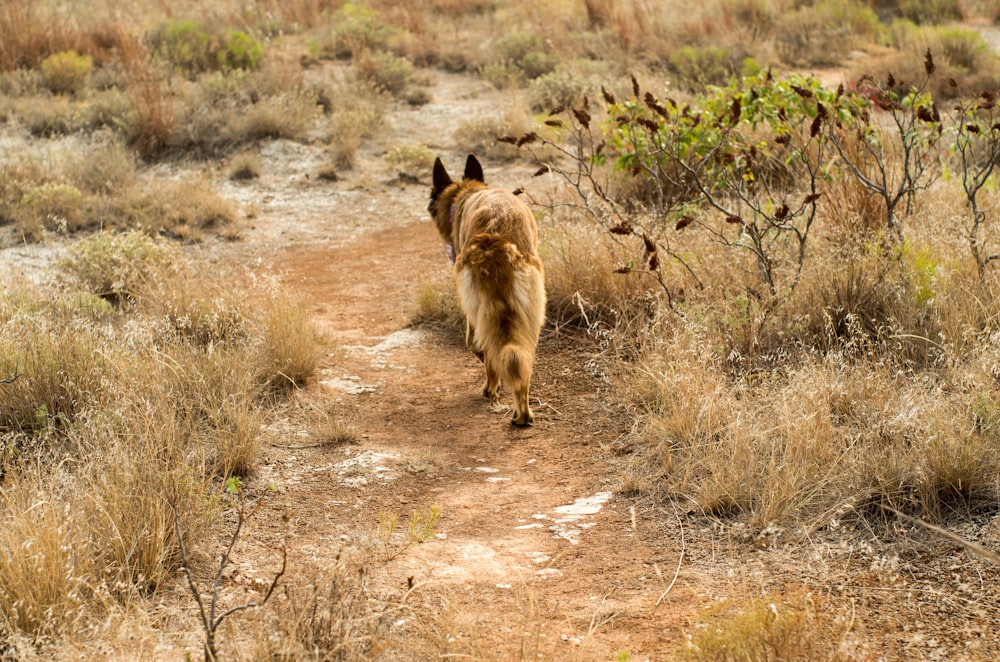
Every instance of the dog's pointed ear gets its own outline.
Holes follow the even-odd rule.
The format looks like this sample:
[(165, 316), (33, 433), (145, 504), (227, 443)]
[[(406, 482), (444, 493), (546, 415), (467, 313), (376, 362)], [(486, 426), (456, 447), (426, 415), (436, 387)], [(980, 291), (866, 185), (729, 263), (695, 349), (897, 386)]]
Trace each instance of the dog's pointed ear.
[(470, 154), (467, 159), (463, 179), (476, 181), (481, 183), (485, 183), (483, 170), (481, 165), (474, 155)]
[(435, 161), (433, 169), (433, 186), (436, 191), (441, 191), (453, 183), (453, 181), (448, 174), (439, 156)]

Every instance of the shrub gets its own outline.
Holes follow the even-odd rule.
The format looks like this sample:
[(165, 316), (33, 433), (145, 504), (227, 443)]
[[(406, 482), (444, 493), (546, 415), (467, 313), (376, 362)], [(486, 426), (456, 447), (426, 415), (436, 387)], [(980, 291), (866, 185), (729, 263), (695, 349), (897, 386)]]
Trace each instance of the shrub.
[(784, 60), (794, 65), (830, 65), (842, 61), (850, 51), (877, 40), (880, 30), (880, 25), (877, 17), (873, 11), (857, 0), (820, 0), (820, 1), (780, 15), (775, 26), (775, 46), (778, 53)]
[(962, 18), (962, 10), (958, 0), (899, 0), (898, 5), (898, 10), (899, 15), (918, 24), (927, 25), (932, 25), (960, 19)]
[(852, 619), (832, 613), (820, 604), (816, 596), (801, 591), (790, 595), (770, 595), (741, 604), (725, 601), (715, 605), (700, 617), (688, 647), (678, 658), (684, 662), (702, 662), (728, 660), (740, 660), (751, 662), (776, 659), (793, 661), (854, 659), (846, 650), (845, 644), (851, 637)]
[(259, 369), (258, 380), (269, 388), (278, 392), (292, 389), (303, 385), (314, 375), (322, 356), (321, 338), (311, 322), (305, 308), (296, 300), (282, 293), (274, 293), (263, 310), (260, 321), (263, 343), (258, 361)]
[(253, 152), (240, 152), (233, 157), (230, 166), (230, 179), (240, 181), (255, 179), (259, 177), (261, 164), (259, 155)]
[(728, 49), (720, 47), (684, 47), (670, 55), (668, 66), (671, 71), (677, 78), (680, 86), (695, 90), (699, 90), (709, 85), (714, 85), (718, 86), (727, 84), (730, 79), (740, 73), (739, 58), (735, 58)]
[(341, 8), (334, 12), (331, 18), (334, 26), (333, 37), (333, 56), (340, 58), (352, 57), (364, 52), (377, 52), (385, 49), (391, 29), (382, 22), (378, 12), (357, 2), (346, 2)]
[(531, 80), (554, 71), (558, 64), (558, 58), (544, 50), (541, 38), (534, 33), (522, 32), (515, 32), (506, 35), (497, 40), (492, 46), (491, 50), (493, 63), (509, 63), (517, 69), (526, 79)]
[(423, 145), (403, 145), (390, 150), (384, 157), (387, 162), (404, 173), (416, 179), (421, 179), (431, 172), (436, 155), (432, 150)]
[(0, 371), (9, 376), (23, 371), (23, 376), (0, 389), (0, 429), (6, 432), (14, 431), (33, 434), (41, 440), (51, 432), (64, 430), (75, 422), (81, 412), (100, 403), (102, 375), (107, 368), (107, 362), (100, 352), (95, 339), (70, 325), (58, 330), (45, 330), (40, 323), (21, 323), (11, 324), (0, 341)]
[(168, 23), (153, 35), (154, 49), (176, 69), (192, 76), (200, 73), (217, 70), (255, 70), (259, 68), (263, 53), (263, 46), (252, 36), (244, 32), (229, 29), (223, 30), (206, 28), (191, 20), (181, 20)]
[(354, 66), (360, 79), (370, 82), (376, 90), (387, 92), (398, 97), (412, 81), (413, 71), (413, 66), (407, 59), (382, 51), (378, 52), (366, 52), (355, 57)]
[(71, 50), (53, 54), (42, 61), (40, 66), (42, 74), (46, 84), (51, 91), (58, 94), (79, 92), (88, 79), (93, 69), (93, 58), (88, 55), (80, 55), (75, 51)]
[(66, 232), (79, 230), (86, 222), (83, 206), (83, 195), (79, 189), (65, 184), (46, 183), (32, 188), (23, 195), (14, 211), (14, 220), (19, 224), (21, 233), (26, 239), (41, 240), (45, 230)]
[(540, 76), (533, 80), (528, 87), (527, 96), (532, 109), (536, 111), (548, 111), (559, 106), (573, 106), (579, 104), (584, 96), (588, 91), (588, 83), (579, 77), (567, 71), (558, 70)]
[(230, 30), (225, 33), (224, 44), (216, 54), (217, 67), (224, 70), (239, 69), (251, 71), (259, 68), (263, 53), (263, 46), (252, 36), (244, 32), (234, 30)]
[(159, 285), (164, 278), (174, 273), (178, 255), (176, 249), (163, 241), (155, 239), (138, 230), (119, 234), (101, 232), (75, 243), (70, 249), (69, 256), (58, 265), (74, 284), (86, 291), (106, 299), (117, 305), (126, 306), (136, 302)]

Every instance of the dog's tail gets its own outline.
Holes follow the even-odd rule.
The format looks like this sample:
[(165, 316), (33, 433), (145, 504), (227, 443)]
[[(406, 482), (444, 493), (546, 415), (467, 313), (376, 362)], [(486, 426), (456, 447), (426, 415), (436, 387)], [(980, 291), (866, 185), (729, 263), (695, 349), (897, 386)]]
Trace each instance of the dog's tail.
[(513, 389), (515, 384), (530, 380), (533, 352), (545, 313), (544, 277), (540, 261), (534, 256), (524, 255), (513, 242), (499, 234), (483, 233), (474, 236), (459, 258), (459, 294), (463, 308), (476, 330), (477, 343), (492, 359), (491, 367)]
[(492, 369), (500, 376), (503, 383), (513, 392), (517, 392), (530, 382), (532, 375), (532, 368), (534, 360), (534, 354), (528, 346), (510, 343), (504, 345), (493, 360)]

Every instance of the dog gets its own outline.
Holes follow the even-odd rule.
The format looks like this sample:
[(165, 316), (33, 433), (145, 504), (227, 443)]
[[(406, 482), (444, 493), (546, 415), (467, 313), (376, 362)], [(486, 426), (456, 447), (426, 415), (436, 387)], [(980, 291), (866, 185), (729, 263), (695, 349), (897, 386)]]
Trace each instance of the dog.
[(514, 193), (486, 185), (482, 167), (474, 155), (468, 155), (462, 181), (452, 181), (439, 157), (434, 162), (432, 188), (428, 210), (445, 244), (446, 251), (453, 264), (459, 303), (466, 318), (466, 345), (484, 363), (486, 375), (483, 395), (496, 402), (501, 384), (514, 394), (513, 426), (533, 425), (534, 415), (529, 405), (529, 390), (538, 340), (545, 317), (546, 299), (543, 265), (537, 253), (538, 231), (533, 213)]

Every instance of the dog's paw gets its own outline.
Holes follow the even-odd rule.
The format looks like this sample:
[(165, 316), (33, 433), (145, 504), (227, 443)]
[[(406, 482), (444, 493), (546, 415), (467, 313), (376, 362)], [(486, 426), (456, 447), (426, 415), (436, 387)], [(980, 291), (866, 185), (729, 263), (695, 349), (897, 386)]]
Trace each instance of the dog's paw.
[(527, 412), (521, 413), (515, 412), (513, 417), (511, 420), (511, 424), (518, 427), (525, 427), (532, 426), (534, 422), (534, 417), (532, 412), (529, 409)]

